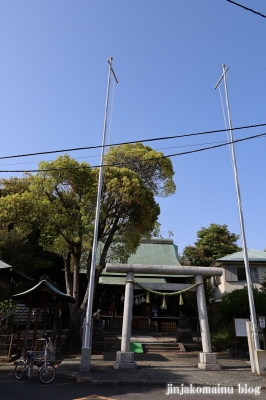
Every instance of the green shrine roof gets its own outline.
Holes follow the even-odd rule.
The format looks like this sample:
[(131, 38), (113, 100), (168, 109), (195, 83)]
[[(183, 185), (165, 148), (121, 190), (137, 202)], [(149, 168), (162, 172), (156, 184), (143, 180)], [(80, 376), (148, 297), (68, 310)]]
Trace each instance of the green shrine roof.
[(174, 265), (179, 266), (181, 265), (178, 259), (178, 247), (174, 244), (172, 240), (168, 239), (159, 239), (155, 238), (148, 241), (142, 241), (135, 254), (131, 255), (128, 260), (127, 264), (135, 264), (158, 265)]
[[(248, 257), (249, 261), (253, 261), (257, 262), (262, 261), (266, 262), (266, 252), (258, 250), (248, 249), (247, 248)], [(216, 260), (215, 262), (220, 261), (243, 261), (244, 259), (243, 251), (239, 251), (241, 252), (236, 252), (232, 254), (226, 256)]]
[[(140, 244), (135, 253), (130, 256), (126, 264), (135, 264), (158, 265), (164, 265), (181, 266), (181, 265), (178, 259), (178, 247), (173, 242), (173, 240), (167, 239), (158, 238), (154, 238), (149, 240), (142, 240)], [(116, 260), (113, 256), (111, 248), (107, 256), (107, 263), (120, 263), (120, 260)], [(123, 276), (127, 275), (124, 273), (107, 273), (104, 268), (102, 275)], [(99, 252), (103, 245), (99, 242), (97, 250), (97, 262), (99, 259)], [(163, 277), (172, 277), (172, 275), (156, 275), (158, 278)], [(142, 277), (146, 277), (150, 276), (150, 274), (141, 274)], [(86, 273), (82, 269), (81, 272)]]
[[(127, 264), (163, 265), (181, 266), (181, 265), (178, 259), (178, 247), (174, 245), (173, 240), (157, 238), (155, 238), (148, 240), (143, 240), (140, 244), (135, 253), (129, 257)], [(99, 284), (109, 284), (124, 285), (125, 281), (126, 273), (108, 272), (104, 269), (99, 280)], [(166, 283), (166, 278), (173, 278), (173, 275), (161, 274), (139, 274), (135, 273), (135, 281), (146, 283)], [(111, 264), (119, 261), (112, 260)], [(178, 276), (183, 278), (183, 275)], [(186, 279), (189, 276), (185, 275)]]

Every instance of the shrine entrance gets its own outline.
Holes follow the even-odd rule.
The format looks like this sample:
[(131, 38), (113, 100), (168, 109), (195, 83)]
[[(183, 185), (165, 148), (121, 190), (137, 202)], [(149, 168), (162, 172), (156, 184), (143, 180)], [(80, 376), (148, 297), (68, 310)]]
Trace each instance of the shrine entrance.
[[(134, 353), (130, 351), (130, 343), (132, 323), (133, 290), (136, 283), (134, 279), (134, 274), (166, 274), (178, 276), (179, 275), (193, 275), (195, 280), (195, 284), (190, 286), (196, 288), (197, 304), (203, 351), (199, 353), (198, 369), (219, 370), (221, 367), (217, 359), (217, 354), (212, 352), (205, 296), (203, 281), (203, 276), (221, 276), (222, 272), (220, 268), (197, 267), (191, 266), (146, 265), (137, 264), (107, 264), (106, 269), (107, 272), (113, 272), (126, 273), (126, 281), (123, 320), (122, 331), (121, 350), (116, 353), (116, 361), (114, 364), (114, 369), (134, 369), (138, 367), (134, 359)], [(169, 290), (167, 283), (160, 286), (160, 291)], [(188, 287), (179, 291), (179, 293), (189, 289), (189, 285)], [(146, 286), (145, 290), (150, 291)]]

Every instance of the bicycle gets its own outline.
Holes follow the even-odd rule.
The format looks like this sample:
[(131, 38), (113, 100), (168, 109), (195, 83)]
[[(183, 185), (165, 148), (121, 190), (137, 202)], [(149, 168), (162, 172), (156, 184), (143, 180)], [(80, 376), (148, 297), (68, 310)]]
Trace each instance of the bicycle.
[(47, 362), (47, 357), (48, 351), (52, 350), (51, 338), (48, 334), (43, 337), (46, 341), (44, 356), (44, 360), (34, 360), (32, 352), (35, 347), (30, 347), (27, 352), (25, 358), (22, 359), (15, 363), (16, 364), (14, 372), (16, 379), (21, 380), (27, 372), (29, 378), (32, 378), (32, 374), (35, 361), (38, 368), (39, 366), (39, 378), (41, 382), (46, 384), (50, 383), (55, 379), (56, 375), (56, 370), (54, 366), (49, 362)]

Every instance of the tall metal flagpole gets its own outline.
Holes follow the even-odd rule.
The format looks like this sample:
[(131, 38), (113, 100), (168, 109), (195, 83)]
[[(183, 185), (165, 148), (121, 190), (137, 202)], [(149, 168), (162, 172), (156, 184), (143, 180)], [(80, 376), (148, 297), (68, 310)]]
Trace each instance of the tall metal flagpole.
[(214, 88), (215, 89), (218, 87), (222, 79), (224, 80), (227, 110), (228, 116), (229, 128), (229, 133), (230, 147), (232, 159), (234, 178), (237, 197), (238, 208), (242, 241), (243, 251), (244, 255), (245, 273), (246, 271), (247, 284), (251, 322), (252, 326), (252, 334), (254, 341), (254, 346), (255, 350), (259, 350), (260, 348), (258, 333), (256, 313), (255, 309), (253, 291), (251, 280), (251, 276), (248, 256), (247, 251), (246, 239), (245, 235), (244, 222), (241, 200), (240, 191), (236, 161), (233, 139), (232, 124), (229, 102), (228, 93), (226, 74), (228, 68), (223, 63), (222, 67), (223, 69), (223, 73)]
[(95, 270), (97, 250), (98, 236), (98, 229), (100, 210), (101, 197), (103, 174), (104, 153), (105, 147), (105, 143), (107, 123), (107, 118), (109, 98), (109, 94), (111, 78), (111, 73), (118, 84), (116, 76), (112, 67), (112, 62), (113, 58), (111, 56), (108, 60), (109, 67), (107, 89), (105, 109), (104, 123), (102, 141), (102, 148), (101, 153), (98, 186), (97, 199), (95, 220), (94, 229), (94, 234), (92, 251), (92, 255), (90, 275), (89, 290), (87, 308), (86, 313), (85, 322), (81, 355), (80, 372), (90, 372), (91, 358), (92, 332), (93, 327), (92, 322), (92, 316), (93, 296), (94, 290)]

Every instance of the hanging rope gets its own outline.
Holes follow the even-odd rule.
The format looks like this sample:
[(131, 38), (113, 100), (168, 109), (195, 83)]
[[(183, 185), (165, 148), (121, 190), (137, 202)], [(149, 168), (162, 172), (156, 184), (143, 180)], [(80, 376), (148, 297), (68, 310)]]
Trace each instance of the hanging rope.
[(166, 292), (161, 292), (150, 289), (147, 288), (134, 280), (127, 280), (124, 282), (128, 283), (132, 283), (135, 284), (141, 288), (142, 289), (148, 292), (159, 295), (164, 296), (171, 296), (178, 295), (187, 291), (195, 287), (200, 284), (201, 284), (201, 282), (193, 284), (193, 285), (185, 289), (175, 292), (170, 292), (172, 293)]

